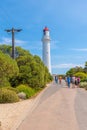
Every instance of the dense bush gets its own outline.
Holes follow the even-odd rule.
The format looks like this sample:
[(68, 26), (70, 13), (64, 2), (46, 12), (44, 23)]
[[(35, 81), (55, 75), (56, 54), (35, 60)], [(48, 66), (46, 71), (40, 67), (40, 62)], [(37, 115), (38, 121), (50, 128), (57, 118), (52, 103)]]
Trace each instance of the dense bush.
[(39, 79), (39, 75), (40, 77), (39, 72), (40, 72), (39, 68), (40, 64), (39, 67), (34, 60), (32, 56), (28, 55), (29, 56), (25, 55), (27, 56), (22, 56), (17, 58), (17, 62), (19, 67), (20, 73), (19, 77), (18, 80), (19, 78), (19, 83), (23, 84), (27, 84), (32, 87), (36, 87), (38, 85), (39, 88), (39, 82), (42, 80), (36, 80)]
[(18, 92), (17, 88), (9, 87), (5, 87), (6, 89), (11, 90), (17, 93), (18, 93)]
[(14, 60), (9, 56), (5, 54), (3, 54), (0, 50), (0, 79), (2, 77), (9, 78), (15, 75), (15, 76), (18, 75), (19, 71), (19, 69), (15, 60)]
[(70, 68), (66, 73), (67, 77), (69, 74), (69, 76), (73, 76), (75, 74), (79, 72), (83, 72), (84, 71), (82, 67), (73, 67), (75, 68)]
[(87, 78), (87, 74), (86, 74), (83, 72), (78, 72), (74, 75), (77, 77), (80, 77), (82, 81), (84, 78)]
[(12, 77), (11, 84), (13, 86), (14, 86), (22, 84), (29, 84), (27, 85), (33, 88), (41, 87), (41, 88), (45, 86), (46, 84), (47, 83), (51, 81), (52, 81), (52, 77), (47, 68), (43, 63), (39, 57), (38, 56), (34, 56), (34, 58), (32, 55), (28, 54), (28, 55), (21, 56), (16, 59), (19, 69), (19, 77), (18, 75), (16, 79), (15, 76), (13, 79)]
[(10, 78), (14, 76), (18, 75), (19, 71), (19, 69), (15, 60), (13, 60), (9, 55), (5, 54), (4, 54), (0, 51), (0, 87), (9, 86), (10, 86), (9, 79)]
[(23, 85), (19, 85), (17, 88), (18, 92), (24, 92), (26, 94), (26, 98), (30, 98), (31, 97), (35, 94), (35, 90), (27, 86)]
[[(5, 45), (0, 45), (0, 50), (3, 52), (0, 52), (0, 86), (10, 86), (15, 87), (21, 84), (26, 84), (31, 87), (34, 88), (43, 88), (48, 82), (52, 81), (52, 77), (47, 68), (42, 61), (39, 56), (33, 56), (29, 51), (25, 50), (20, 47), (16, 47), (15, 49), (15, 53), (16, 57), (14, 61), (10, 56), (11, 56), (11, 48), (12, 50), (11, 46)], [(4, 53), (6, 54), (3, 54)]]
[(87, 86), (87, 82), (80, 82), (79, 86), (82, 88), (85, 88)]
[(82, 80), (81, 78), (81, 82), (87, 82), (87, 78), (83, 78)]
[(7, 88), (1, 88), (0, 91), (0, 103), (11, 103), (19, 101), (19, 99), (17, 95), (14, 91), (6, 89)]
[(10, 88), (11, 85), (8, 79), (9, 78), (3, 77), (1, 77), (0, 80), (0, 87), (5, 87), (9, 86)]

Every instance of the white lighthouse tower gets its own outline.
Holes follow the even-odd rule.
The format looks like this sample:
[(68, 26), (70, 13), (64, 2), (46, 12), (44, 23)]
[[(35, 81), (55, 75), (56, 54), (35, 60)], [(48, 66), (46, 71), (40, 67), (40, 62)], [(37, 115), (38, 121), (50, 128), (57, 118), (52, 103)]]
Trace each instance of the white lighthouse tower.
[(43, 30), (43, 35), (42, 39), (43, 45), (43, 61), (44, 63), (47, 67), (50, 73), (51, 73), (51, 66), (50, 53), (50, 42), (51, 40), (50, 39), (49, 30), (46, 26)]

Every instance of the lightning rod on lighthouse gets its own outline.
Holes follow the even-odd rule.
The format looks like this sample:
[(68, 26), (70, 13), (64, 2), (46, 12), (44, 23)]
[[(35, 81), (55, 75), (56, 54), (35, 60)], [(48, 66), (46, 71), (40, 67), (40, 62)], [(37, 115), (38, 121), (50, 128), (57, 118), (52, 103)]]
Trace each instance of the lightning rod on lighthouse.
[(47, 67), (50, 73), (51, 73), (51, 62), (50, 49), (50, 43), (51, 39), (50, 38), (49, 30), (46, 26), (43, 30), (43, 35), (42, 39), (43, 45), (43, 49), (42, 56), (43, 54), (42, 58), (43, 56), (43, 61), (44, 63)]

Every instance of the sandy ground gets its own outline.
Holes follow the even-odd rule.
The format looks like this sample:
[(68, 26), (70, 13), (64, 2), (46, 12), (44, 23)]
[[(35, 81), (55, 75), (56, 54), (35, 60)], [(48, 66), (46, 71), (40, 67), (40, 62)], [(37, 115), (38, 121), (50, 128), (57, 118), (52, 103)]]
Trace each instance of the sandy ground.
[(16, 129), (25, 118), (28, 114), (29, 116), (29, 113), (31, 113), (36, 105), (37, 105), (38, 101), (39, 101), (40, 93), (39, 96), (38, 96), (35, 98), (27, 100), (21, 101), (16, 103), (0, 104), (0, 121), (1, 123), (0, 130), (16, 130)]
[(12, 130), (19, 124), (22, 119), (23, 121), (23, 119), (26, 115), (26, 113), (28, 113), (33, 104), (33, 101), (31, 100), (25, 100), (27, 101), (23, 101), (11, 104), (0, 104), (0, 114), (1, 128), (0, 130)]
[(38, 103), (41, 95), (47, 88), (49, 85), (50, 84), (45, 85), (48, 86), (39, 94), (38, 95), (38, 96), (31, 99), (26, 100), (15, 103), (1, 104), (0, 105), (0, 124), (1, 122), (0, 130), (16, 130), (20, 124), (25, 118), (28, 114), (29, 116), (29, 113), (31, 113), (35, 107), (35, 105), (36, 107)]

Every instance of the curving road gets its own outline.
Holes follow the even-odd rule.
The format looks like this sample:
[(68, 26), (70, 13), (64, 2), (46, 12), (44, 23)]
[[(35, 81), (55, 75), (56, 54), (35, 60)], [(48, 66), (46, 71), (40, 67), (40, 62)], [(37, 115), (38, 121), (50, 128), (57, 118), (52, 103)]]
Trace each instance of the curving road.
[(71, 89), (73, 88), (68, 89), (64, 81), (63, 80), (61, 85), (54, 83), (56, 82), (51, 83), (49, 87), (40, 95), (40, 100), (39, 98), (38, 103), (34, 110), (30, 113), (20, 125), (18, 129), (19, 130), (87, 130), (87, 91), (84, 90), (79, 88)]

